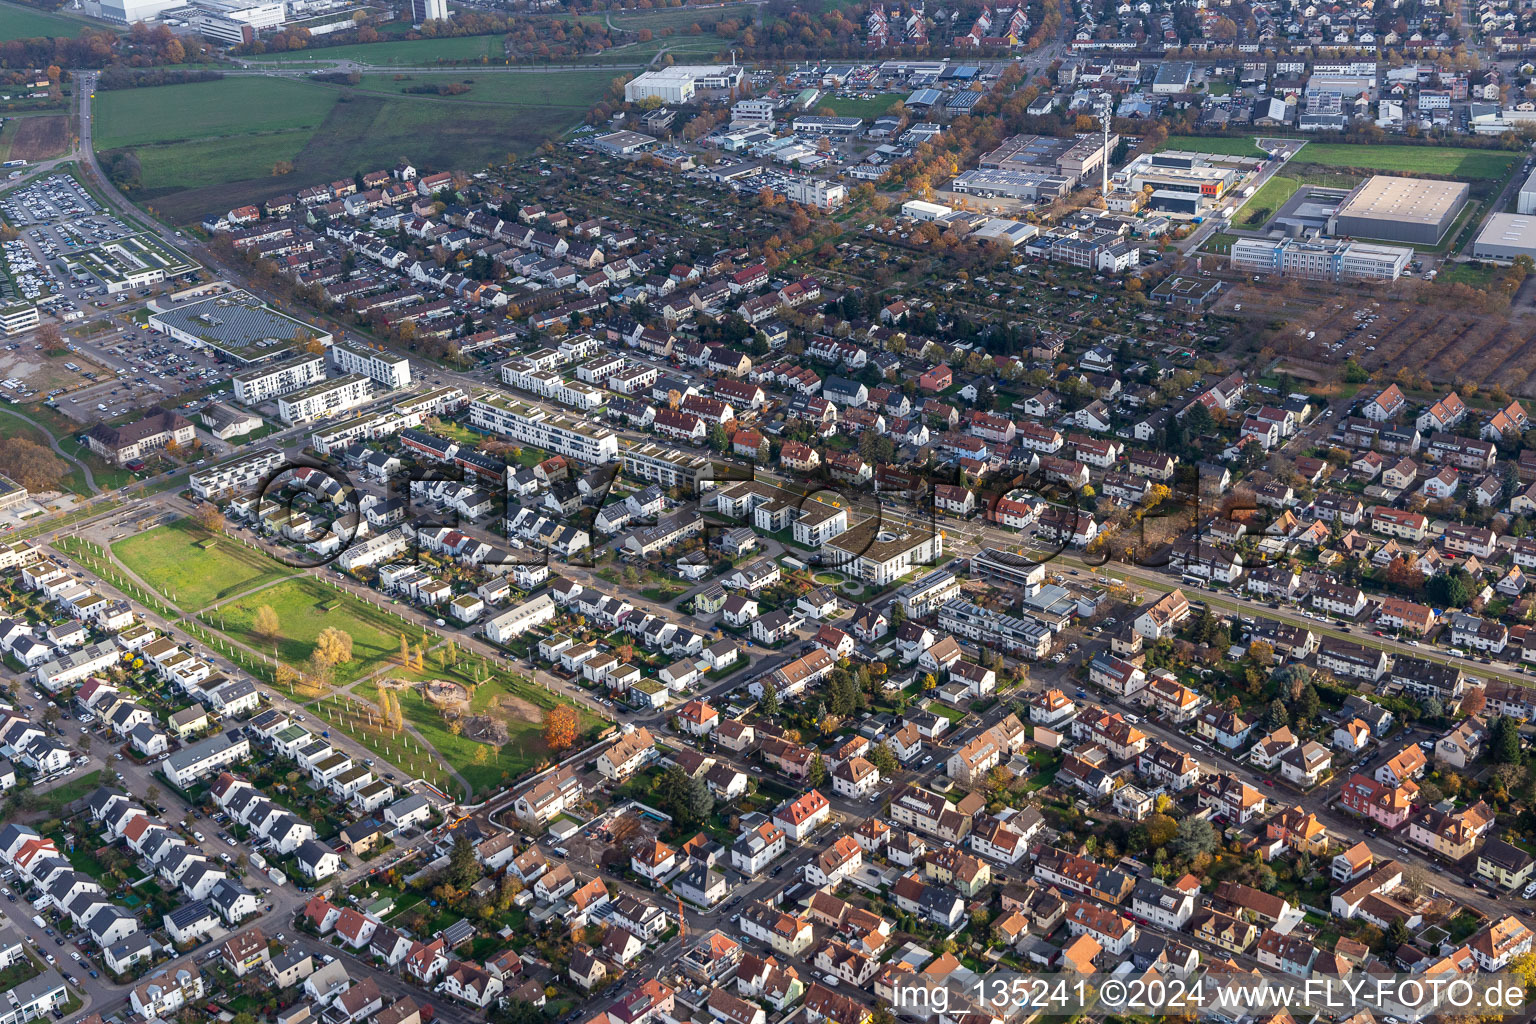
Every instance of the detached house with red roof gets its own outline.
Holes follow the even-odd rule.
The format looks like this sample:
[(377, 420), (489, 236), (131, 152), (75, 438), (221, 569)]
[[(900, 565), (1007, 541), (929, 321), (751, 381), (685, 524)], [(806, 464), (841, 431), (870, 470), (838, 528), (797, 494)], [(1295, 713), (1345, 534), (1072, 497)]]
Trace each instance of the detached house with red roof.
[(631, 858), (631, 868), (640, 876), (654, 885), (675, 873), (678, 867), (677, 852), (661, 841), (653, 841), (634, 853)]
[(800, 842), (807, 838), (830, 818), (831, 808), (827, 798), (814, 788), (781, 806), (774, 813), (774, 823), (782, 829), (791, 841)]
[(918, 379), (918, 386), (921, 391), (942, 392), (953, 385), (953, 372), (946, 364), (939, 364), (920, 375)]
[(677, 711), (677, 725), (680, 730), (692, 736), (705, 736), (718, 726), (720, 719), (718, 712), (707, 703), (699, 700), (690, 700)]

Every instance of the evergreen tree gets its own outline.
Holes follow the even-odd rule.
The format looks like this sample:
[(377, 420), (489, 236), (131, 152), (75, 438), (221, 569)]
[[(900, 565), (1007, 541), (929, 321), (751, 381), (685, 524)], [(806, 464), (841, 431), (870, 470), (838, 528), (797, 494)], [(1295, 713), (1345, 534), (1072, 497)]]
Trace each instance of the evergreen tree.
[(818, 788), (825, 783), (827, 775), (827, 769), (821, 754), (817, 753), (813, 758), (809, 767), (807, 782), (811, 788)]
[(1520, 759), (1520, 743), (1518, 722), (1507, 716), (1501, 715), (1492, 720), (1491, 731), (1490, 755), (1495, 764), (1517, 764)]
[(476, 857), (474, 845), (462, 834), (456, 838), (452, 849), (446, 874), (448, 880), (455, 888), (468, 889), (480, 876), (480, 865)]
[(1272, 732), (1289, 724), (1289, 714), (1283, 701), (1277, 698), (1270, 702), (1266, 712), (1265, 721), (1265, 728), (1267, 732)]
[(869, 760), (880, 772), (883, 778), (890, 778), (900, 769), (899, 760), (886, 743), (879, 743), (870, 754)]
[(688, 820), (695, 823), (702, 823), (708, 819), (714, 808), (714, 797), (703, 777), (690, 778), (687, 789), (686, 806)]
[(1316, 721), (1321, 707), (1321, 701), (1314, 687), (1307, 683), (1302, 689), (1293, 707), (1293, 724), (1299, 726), (1303, 724)]
[(776, 689), (771, 682), (763, 680), (763, 695), (759, 703), (759, 708), (765, 715), (776, 716), (780, 710), (780, 705)]

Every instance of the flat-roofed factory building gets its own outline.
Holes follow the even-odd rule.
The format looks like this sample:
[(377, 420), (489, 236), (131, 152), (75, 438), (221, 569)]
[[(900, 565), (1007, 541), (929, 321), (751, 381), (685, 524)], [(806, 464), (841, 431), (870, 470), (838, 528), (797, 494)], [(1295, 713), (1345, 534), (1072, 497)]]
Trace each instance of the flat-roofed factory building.
[(1536, 259), (1536, 216), (1498, 213), (1490, 217), (1472, 245), (1472, 255), (1475, 259), (1510, 262), (1522, 255)]
[(1417, 244), (1437, 244), (1469, 201), (1470, 185), (1460, 182), (1374, 175), (1355, 187), (1340, 204), (1328, 224), (1329, 234)]

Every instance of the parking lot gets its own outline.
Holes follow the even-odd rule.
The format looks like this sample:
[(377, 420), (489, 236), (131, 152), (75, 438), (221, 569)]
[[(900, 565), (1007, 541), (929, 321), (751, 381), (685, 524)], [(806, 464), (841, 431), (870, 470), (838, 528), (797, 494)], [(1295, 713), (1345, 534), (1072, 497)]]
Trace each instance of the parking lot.
[(53, 174), (32, 183), (12, 193), (0, 202), (0, 216), (14, 226), (36, 225), (67, 218), (82, 218), (102, 213), (102, 207), (71, 175)]
[(87, 347), (106, 361), (117, 366), (116, 375), (100, 378), (87, 372), (82, 374), (102, 386), (86, 388), (56, 400), (57, 407), (74, 419), (84, 422), (125, 415), (132, 410), (156, 404), (169, 408), (179, 405), (185, 415), (205, 402), (229, 397), (228, 387), (194, 401), (178, 402), (172, 401), (191, 391), (203, 395), (213, 384), (227, 380), (230, 371), (207, 353), (172, 347), (161, 334), (137, 326), (117, 329), (109, 334), (93, 338)]

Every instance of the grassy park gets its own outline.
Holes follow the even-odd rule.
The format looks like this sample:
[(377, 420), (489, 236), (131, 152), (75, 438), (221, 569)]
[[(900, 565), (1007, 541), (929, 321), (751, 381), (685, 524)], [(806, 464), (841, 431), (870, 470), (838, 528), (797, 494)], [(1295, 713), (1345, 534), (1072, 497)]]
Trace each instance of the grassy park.
[[(287, 580), (204, 614), (203, 621), (241, 643), (261, 652), (276, 649), (280, 661), (299, 669), (313, 651), (319, 631), (331, 626), (351, 635), (353, 642), (353, 661), (335, 667), (336, 682), (344, 684), (377, 670), (390, 658), (398, 657), (402, 631), (414, 641), (421, 639), (417, 631), (385, 611), (310, 577)], [(254, 629), (256, 613), (263, 606), (270, 606), (276, 613), (281, 633), (276, 640), (264, 638)]]
[[(396, 669), (381, 676), (385, 681), (408, 684), (394, 687), (405, 720), (478, 794), (516, 777), (551, 756), (543, 737), (543, 713), (559, 704), (569, 702), (520, 676), (509, 676), (493, 669), (482, 683), (474, 684), (470, 664), (480, 664), (479, 659), (465, 658), (458, 667), (439, 668), (429, 658), (427, 668), (421, 671)], [(466, 685), (472, 692), (470, 714), (492, 716), (507, 728), (508, 741), (497, 748), (454, 732), (438, 709), (424, 698), (417, 683), (433, 679), (445, 679)], [(605, 723), (585, 710), (579, 708), (578, 746)], [(371, 682), (356, 687), (354, 694), (367, 701), (378, 701), (378, 688)]]
[(115, 557), (133, 573), (174, 604), (186, 611), (199, 611), (236, 594), (269, 584), (296, 572), (232, 539), (211, 537), (188, 518), (121, 539), (111, 547)]

